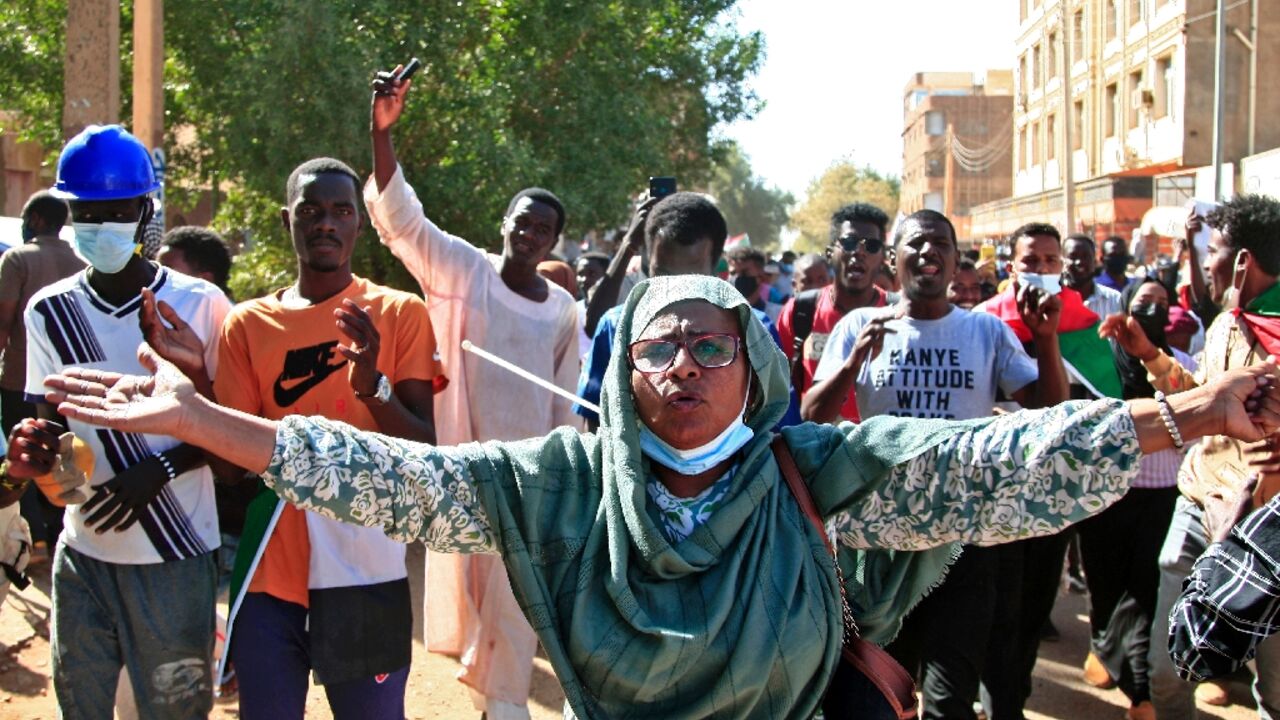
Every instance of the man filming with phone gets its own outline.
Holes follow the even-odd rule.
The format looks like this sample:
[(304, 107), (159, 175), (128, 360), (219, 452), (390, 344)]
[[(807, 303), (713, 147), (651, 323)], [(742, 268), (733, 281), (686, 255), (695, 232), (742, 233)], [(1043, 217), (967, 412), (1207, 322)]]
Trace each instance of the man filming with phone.
[[(374, 176), (365, 186), (363, 198), (380, 239), (418, 280), (427, 299), (428, 313), (436, 334), (443, 370), (450, 381), (435, 400), (439, 444), (518, 439), (544, 434), (561, 425), (575, 424), (570, 404), (542, 388), (461, 349), (463, 339), (572, 392), (578, 373), (578, 315), (574, 297), (538, 274), (535, 267), (548, 255), (565, 225), (565, 210), (555, 194), (540, 188), (526, 188), (513, 196), (501, 224), (502, 254), (491, 254), (437, 227), (428, 217), (397, 161), (391, 133), (401, 114), (412, 81), (398, 67), (394, 73), (380, 72), (374, 80), (371, 113)], [(427, 649), (463, 658), (459, 679), (471, 689), (473, 704), (491, 720), (529, 717), (527, 705), (536, 639), (514, 598), (500, 557), (493, 555), (427, 555), (425, 615)]]

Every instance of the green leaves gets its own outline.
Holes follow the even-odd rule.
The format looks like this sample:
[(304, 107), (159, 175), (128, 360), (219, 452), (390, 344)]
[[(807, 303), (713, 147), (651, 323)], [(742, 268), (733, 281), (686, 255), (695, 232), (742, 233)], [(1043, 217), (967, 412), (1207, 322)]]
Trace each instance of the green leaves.
[[(417, 55), (423, 63), (396, 134), (397, 148), (408, 178), (438, 225), (479, 245), (496, 247), (501, 216), (510, 197), (524, 186), (539, 185), (557, 192), (567, 204), (569, 237), (624, 223), (629, 216), (628, 198), (644, 189), (649, 175), (677, 175), (683, 188), (706, 186), (716, 152), (711, 137), (716, 126), (754, 113), (760, 103), (744, 84), (763, 60), (763, 41), (757, 33), (741, 34), (733, 24), (732, 0), (661, 0), (655, 2), (516, 0), (168, 0), (164, 3), (166, 56), (165, 89), (169, 190), (175, 201), (203, 188), (218, 187), (216, 228), (229, 235), (250, 229), (256, 250), (238, 263), (233, 282), (242, 298), (271, 279), (292, 274), (291, 251), (277, 218), (287, 176), (298, 163), (315, 156), (337, 156), (363, 174), (370, 170), (368, 114), (372, 74)], [(4, 108), (18, 112), (22, 136), (40, 141), (54, 158), (61, 145), (62, 73), (66, 4), (57, 0), (11, 0), (0, 7), (0, 97)], [(356, 261), (377, 280), (412, 286), (369, 232)], [(122, 53), (132, 48), (127, 2), (122, 13)], [(124, 95), (129, 96), (128, 57), (122, 59)]]
[(899, 179), (892, 176), (883, 176), (869, 167), (858, 167), (849, 159), (834, 162), (821, 176), (810, 183), (805, 202), (792, 213), (791, 225), (801, 232), (795, 248), (798, 252), (822, 252), (829, 242), (829, 232), (831, 217), (838, 208), (853, 202), (868, 202), (884, 210), (890, 218), (894, 217), (898, 209)]

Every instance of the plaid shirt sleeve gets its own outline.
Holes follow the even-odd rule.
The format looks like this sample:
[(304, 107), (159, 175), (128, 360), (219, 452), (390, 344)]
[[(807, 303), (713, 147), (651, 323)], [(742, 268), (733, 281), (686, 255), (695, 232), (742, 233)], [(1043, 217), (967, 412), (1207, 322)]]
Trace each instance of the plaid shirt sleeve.
[(1227, 539), (1211, 546), (1196, 562), (1180, 597), (1171, 612), (1169, 646), (1174, 665), (1183, 679), (1199, 681), (1228, 674), (1253, 657), (1259, 643), (1280, 629), (1280, 495), (1236, 525)]

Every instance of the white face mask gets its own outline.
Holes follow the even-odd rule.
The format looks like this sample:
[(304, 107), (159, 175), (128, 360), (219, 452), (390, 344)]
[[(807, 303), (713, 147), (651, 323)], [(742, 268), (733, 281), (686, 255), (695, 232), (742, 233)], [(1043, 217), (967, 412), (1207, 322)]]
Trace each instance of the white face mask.
[(1019, 273), (1018, 278), (1020, 283), (1027, 286), (1037, 288), (1052, 296), (1058, 295), (1061, 291), (1062, 287), (1060, 274)]
[(744, 398), (744, 406), (738, 417), (715, 438), (701, 446), (685, 450), (675, 448), (659, 438), (641, 420), (639, 442), (641, 451), (653, 461), (683, 475), (696, 475), (715, 467), (738, 451), (753, 438), (754, 432), (744, 421), (746, 402)]
[(138, 246), (136, 239), (139, 223), (87, 223), (73, 222), (76, 251), (85, 261), (95, 269), (106, 274), (114, 274), (120, 272), (135, 253)]

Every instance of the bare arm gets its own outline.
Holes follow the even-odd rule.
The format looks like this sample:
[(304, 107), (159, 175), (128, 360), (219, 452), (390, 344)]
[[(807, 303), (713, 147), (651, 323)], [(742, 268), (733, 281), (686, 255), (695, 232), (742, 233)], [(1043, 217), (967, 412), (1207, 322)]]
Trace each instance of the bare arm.
[(605, 274), (592, 290), (587, 301), (584, 330), (589, 337), (593, 336), (600, 318), (611, 308), (618, 304), (620, 290), (631, 258), (644, 247), (644, 230), (648, 215), (653, 206), (658, 202), (658, 198), (649, 198), (638, 207), (627, 232), (613, 257)]
[[(886, 321), (893, 318), (893, 314), (884, 314), (869, 321), (859, 332), (853, 351), (835, 373), (822, 381), (814, 383), (801, 400), (801, 415), (804, 420), (825, 423), (834, 422), (840, 419), (840, 412), (845, 400), (854, 389), (857, 377), (864, 364), (877, 356), (883, 347), (884, 335), (896, 333), (885, 326)], [(834, 350), (836, 346), (828, 344), (828, 351)]]
[(96, 425), (138, 433), (167, 435), (217, 454), (235, 465), (259, 474), (267, 468), (274, 450), (277, 423), (220, 406), (196, 392), (194, 384), (175, 366), (144, 344), (139, 349), (139, 360), (152, 374), (148, 376), (132, 376), (95, 370), (72, 368), (46, 379), (47, 399), (65, 417)]
[(379, 72), (373, 84), (374, 93), (371, 103), (371, 135), (373, 150), (374, 177), (378, 191), (383, 192), (395, 173), (397, 161), (391, 134), (391, 130), (403, 111), (405, 98), (412, 80), (396, 81), (393, 76), (403, 68), (398, 65), (391, 73)]
[(1037, 355), (1038, 377), (1036, 381), (1015, 392), (1012, 396), (1015, 401), (1027, 408), (1043, 408), (1058, 404), (1069, 398), (1069, 383), (1061, 357), (1059, 342), (1056, 334), (1043, 338), (1037, 338), (1035, 342)]
[(1023, 321), (1031, 332), (1038, 364), (1038, 380), (1014, 393), (1013, 398), (1025, 407), (1038, 408), (1048, 407), (1067, 400), (1069, 396), (1069, 385), (1063, 363), (1057, 334), (1061, 315), (1062, 302), (1059, 297), (1048, 295), (1037, 289), (1025, 286), (1019, 289), (1017, 297), (1019, 313)]

